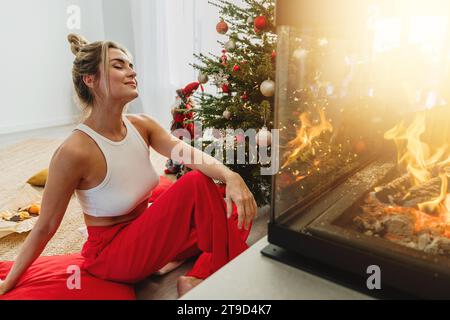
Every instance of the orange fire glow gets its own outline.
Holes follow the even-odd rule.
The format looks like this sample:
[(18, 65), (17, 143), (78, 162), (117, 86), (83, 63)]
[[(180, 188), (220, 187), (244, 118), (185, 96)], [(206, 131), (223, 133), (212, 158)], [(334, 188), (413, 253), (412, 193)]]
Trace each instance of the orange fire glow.
[(410, 126), (406, 128), (403, 122), (385, 133), (385, 139), (392, 140), (396, 143), (398, 150), (398, 158), (399, 164), (404, 165), (416, 186), (423, 186), (430, 180), (438, 176), (441, 180), (440, 185), (440, 195), (417, 205), (418, 209), (412, 209), (408, 212), (414, 214), (416, 222), (415, 227), (416, 231), (431, 228), (441, 230), (444, 235), (450, 237), (450, 196), (448, 182), (450, 175), (450, 149), (448, 143), (437, 147), (433, 147), (429, 144), (423, 143), (422, 136), (426, 130), (425, 113), (419, 113)]
[(332, 132), (333, 128), (330, 122), (327, 118), (325, 114), (325, 109), (318, 107), (317, 110), (320, 118), (319, 123), (316, 124), (311, 120), (309, 111), (302, 113), (299, 117), (299, 122), (301, 123), (301, 127), (297, 130), (297, 134), (296, 138), (288, 143), (288, 147), (293, 148), (293, 151), (285, 162), (281, 167), (284, 168), (297, 161), (297, 156), (303, 151), (307, 148), (313, 148), (314, 153), (314, 148), (312, 145), (315, 139), (325, 132)]

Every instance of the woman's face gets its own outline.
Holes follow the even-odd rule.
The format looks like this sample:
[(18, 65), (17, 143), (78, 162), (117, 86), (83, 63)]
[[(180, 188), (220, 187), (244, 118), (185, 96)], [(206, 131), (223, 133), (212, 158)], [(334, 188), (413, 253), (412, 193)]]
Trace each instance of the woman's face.
[[(110, 90), (108, 99), (127, 103), (138, 97), (137, 83), (136, 74), (133, 64), (129, 59), (129, 57), (119, 49), (109, 48), (109, 86)], [(101, 96), (106, 97), (105, 79), (103, 67), (100, 65), (100, 75), (96, 90), (101, 91)]]

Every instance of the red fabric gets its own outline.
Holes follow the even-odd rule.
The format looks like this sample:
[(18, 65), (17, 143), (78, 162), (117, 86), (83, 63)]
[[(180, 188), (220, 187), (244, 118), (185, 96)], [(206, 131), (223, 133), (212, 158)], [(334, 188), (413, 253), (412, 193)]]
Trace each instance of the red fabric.
[[(238, 230), (236, 206), (232, 216), (227, 221), (225, 211), (224, 186), (217, 187), (211, 179), (196, 170), (186, 174), (175, 183), (161, 176), (160, 183), (149, 200), (154, 203), (134, 221), (107, 227), (88, 227), (89, 237), (83, 248), (82, 254), (38, 258), (26, 272), (13, 290), (0, 297), (0, 300), (68, 300), (135, 299), (134, 288), (115, 282), (107, 281), (103, 279), (121, 282), (134, 283), (147, 277), (171, 261), (181, 260), (200, 255), (191, 271), (187, 275), (203, 279), (207, 277), (246, 249), (246, 241), (250, 230)], [(81, 288), (70, 290), (66, 284), (74, 274), (66, 269), (70, 266), (80, 267)], [(13, 262), (0, 262), (0, 279), (4, 279), (12, 266)]]
[(109, 227), (88, 227), (89, 237), (82, 250), (82, 254), (86, 259), (82, 267), (92, 274), (100, 278), (127, 283), (135, 283), (144, 279), (171, 261), (183, 259), (202, 253), (193, 268), (187, 275), (202, 279), (206, 278), (248, 248), (245, 242), (251, 230), (238, 230), (237, 225), (237, 214), (235, 206), (232, 217), (227, 220), (226, 215), (226, 205), (222, 194), (211, 179), (198, 171), (191, 171), (182, 177), (166, 191), (159, 196), (152, 205), (135, 220)]
[[(0, 296), (0, 300), (132, 300), (136, 299), (135, 293), (133, 287), (96, 278), (81, 269), (84, 258), (79, 254), (72, 255), (44, 257), (39, 257), (25, 273), (15, 288), (4, 295)], [(79, 268), (80, 272), (80, 289), (69, 289), (68, 284), (74, 286), (73, 277), (75, 273), (72, 268), (68, 270), (68, 266), (75, 266)], [(12, 266), (13, 262), (0, 262), (0, 278), (4, 280)]]

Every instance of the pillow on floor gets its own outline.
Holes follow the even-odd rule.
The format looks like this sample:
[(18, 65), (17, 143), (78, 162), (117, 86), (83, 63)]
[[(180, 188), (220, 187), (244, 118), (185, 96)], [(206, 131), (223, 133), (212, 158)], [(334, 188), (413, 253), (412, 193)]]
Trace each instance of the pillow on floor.
[(33, 186), (45, 187), (43, 186), (45, 186), (48, 175), (48, 168), (46, 168), (35, 174), (35, 175), (28, 179), (27, 183)]
[[(96, 278), (84, 271), (78, 268), (82, 265), (84, 258), (79, 254), (61, 256), (43, 257), (38, 258), (27, 271), (14, 289), (2, 296), (0, 296), (0, 300), (135, 300), (136, 298), (133, 286), (125, 285)], [(0, 279), (4, 279), (12, 266), (12, 262), (0, 262)], [(74, 276), (79, 269), (80, 281), (74, 280)], [(80, 289), (75, 288), (70, 291), (69, 286), (76, 287), (79, 282)]]

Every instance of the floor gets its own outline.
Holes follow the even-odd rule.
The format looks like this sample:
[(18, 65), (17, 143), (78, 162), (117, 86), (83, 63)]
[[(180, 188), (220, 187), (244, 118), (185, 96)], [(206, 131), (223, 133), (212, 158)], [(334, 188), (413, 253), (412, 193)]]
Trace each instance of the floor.
[[(161, 300), (178, 298), (176, 286), (177, 280), (179, 276), (183, 275), (192, 267), (194, 260), (186, 262), (177, 269), (163, 276), (153, 276), (142, 282), (136, 286), (137, 299), (157, 299)], [(4, 148), (30, 138), (64, 139), (69, 135), (75, 126), (73, 125), (62, 126), (16, 133), (0, 135), (0, 149)], [(254, 244), (264, 237), (267, 233), (268, 211), (268, 207), (259, 208), (258, 216), (254, 221), (252, 229), (248, 241), (249, 246)]]
[[(337, 283), (314, 273), (285, 264), (262, 255), (260, 251), (268, 245), (267, 237), (264, 237), (243, 253), (182, 297), (182, 300), (366, 300), (374, 299), (373, 297)], [(366, 285), (366, 280), (362, 279), (360, 285)]]

